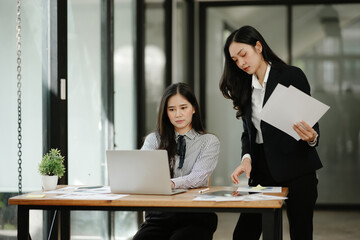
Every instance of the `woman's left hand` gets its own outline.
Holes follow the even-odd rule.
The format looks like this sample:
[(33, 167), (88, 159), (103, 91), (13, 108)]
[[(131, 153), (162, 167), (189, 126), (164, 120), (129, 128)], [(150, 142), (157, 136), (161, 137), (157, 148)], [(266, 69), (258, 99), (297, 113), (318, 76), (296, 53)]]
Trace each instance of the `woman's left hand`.
[(304, 121), (300, 121), (300, 123), (297, 123), (293, 125), (293, 128), (297, 133), (303, 141), (311, 142), (315, 140), (317, 134), (315, 130), (311, 127)]

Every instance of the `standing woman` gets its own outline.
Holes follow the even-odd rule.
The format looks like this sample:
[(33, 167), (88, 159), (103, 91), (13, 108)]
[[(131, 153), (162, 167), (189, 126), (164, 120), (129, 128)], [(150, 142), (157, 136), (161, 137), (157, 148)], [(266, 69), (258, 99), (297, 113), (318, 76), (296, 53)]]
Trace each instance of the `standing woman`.
[[(171, 184), (172, 188), (194, 188), (207, 186), (209, 178), (217, 164), (219, 152), (220, 144), (218, 139), (215, 135), (206, 133), (201, 120), (200, 110), (196, 98), (191, 89), (186, 83), (177, 83), (169, 86), (165, 91), (162, 97), (158, 113), (157, 126), (155, 131), (146, 136), (145, 141), (141, 149), (146, 150), (163, 149), (167, 150), (171, 177)], [(181, 240), (185, 239), (190, 240), (211, 240), (217, 227), (217, 215), (214, 213), (186, 213), (154, 212), (146, 212), (145, 222), (141, 224), (140, 228), (133, 239), (136, 240)]]
[[(230, 176), (234, 184), (238, 184), (240, 175), (244, 172), (249, 180), (248, 185), (253, 186), (260, 184), (264, 186), (279, 186), (288, 187), (289, 191), (286, 203), (290, 229), (291, 240), (311, 240), (313, 236), (313, 213), (316, 200), (318, 196), (316, 170), (323, 167), (315, 148), (319, 142), (319, 127), (318, 122), (312, 127), (300, 119), (292, 126), (302, 140), (297, 141), (289, 135), (261, 120), (259, 114), (262, 108), (271, 95), (277, 84), (281, 84), (287, 87), (291, 85), (310, 95), (310, 88), (307, 78), (299, 68), (285, 64), (269, 47), (260, 33), (251, 26), (244, 26), (234, 32), (228, 37), (224, 47), (225, 63), (223, 74), (220, 83), (220, 89), (225, 98), (232, 100), (233, 106), (236, 111), (236, 117), (242, 119), (243, 123), (241, 163)], [(239, 240), (243, 239), (248, 240), (259, 239), (262, 231), (262, 225), (261, 214), (242, 213), (234, 230), (233, 239)]]

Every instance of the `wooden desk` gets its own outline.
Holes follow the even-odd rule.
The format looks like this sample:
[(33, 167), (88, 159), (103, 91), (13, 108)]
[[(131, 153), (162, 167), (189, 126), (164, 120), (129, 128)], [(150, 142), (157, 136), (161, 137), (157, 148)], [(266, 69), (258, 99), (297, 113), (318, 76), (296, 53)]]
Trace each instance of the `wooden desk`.
[[(194, 212), (250, 212), (262, 214), (263, 232), (263, 240), (282, 240), (282, 212), (283, 200), (273, 200), (245, 202), (244, 201), (230, 202), (193, 201), (192, 199), (198, 194), (198, 189), (193, 189), (183, 193), (171, 196), (149, 195), (130, 195), (126, 197), (115, 200), (82, 200), (60, 199), (55, 198), (57, 194), (47, 194), (42, 198), (27, 198), (26, 194), (13, 197), (9, 199), (9, 205), (18, 205), (18, 239), (28, 239), (29, 227), (29, 212), (31, 209), (54, 210), (95, 210), (118, 211), (145, 211), (152, 210), (161, 211)], [(210, 191), (225, 190), (235, 190), (235, 187), (210, 187)], [(283, 188), (282, 193), (273, 194), (271, 195), (287, 196), (288, 188)], [(40, 194), (43, 192), (33, 192), (32, 195), (36, 194)]]

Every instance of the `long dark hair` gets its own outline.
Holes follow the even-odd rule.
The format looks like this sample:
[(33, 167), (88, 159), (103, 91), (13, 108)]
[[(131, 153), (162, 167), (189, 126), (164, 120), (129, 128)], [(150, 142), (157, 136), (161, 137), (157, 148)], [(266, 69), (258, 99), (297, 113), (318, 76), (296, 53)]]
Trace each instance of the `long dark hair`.
[(225, 64), (222, 76), (219, 84), (220, 90), (225, 98), (232, 100), (234, 109), (237, 110), (236, 117), (238, 118), (242, 116), (244, 108), (251, 95), (251, 82), (252, 76), (240, 69), (232, 59), (229, 52), (229, 47), (232, 42), (244, 43), (255, 47), (258, 40), (262, 46), (262, 55), (264, 59), (267, 63), (271, 63), (272, 68), (277, 66), (287, 64), (282, 60), (273, 52), (264, 39), (260, 33), (254, 28), (250, 26), (243, 26), (229, 35), (224, 46)]
[(159, 149), (163, 149), (167, 150), (170, 168), (171, 170), (171, 175), (173, 175), (173, 170), (172, 168), (174, 165), (176, 150), (175, 131), (173, 126), (168, 117), (167, 111), (168, 103), (169, 98), (177, 94), (179, 94), (186, 98), (189, 102), (194, 108), (195, 112), (192, 117), (192, 128), (197, 132), (204, 135), (205, 131), (201, 118), (200, 108), (196, 98), (190, 86), (185, 83), (176, 83), (171, 85), (166, 88), (161, 100), (158, 113), (156, 129), (160, 137)]

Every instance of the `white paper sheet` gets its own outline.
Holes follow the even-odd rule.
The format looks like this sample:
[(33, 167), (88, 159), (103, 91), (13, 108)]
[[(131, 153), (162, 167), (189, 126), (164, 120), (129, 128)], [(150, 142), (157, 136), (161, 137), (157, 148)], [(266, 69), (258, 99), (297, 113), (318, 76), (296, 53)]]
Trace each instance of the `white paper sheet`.
[(78, 200), (82, 199), (91, 200), (112, 200), (128, 196), (128, 194), (111, 194), (110, 187), (108, 186), (85, 186), (75, 187), (70, 186), (62, 188), (61, 188), (51, 191), (43, 192), (46, 193), (62, 194), (55, 197), (61, 199), (71, 199)]
[(121, 194), (95, 194), (97, 193), (89, 194), (85, 194), (71, 193), (69, 194), (65, 194), (56, 196), (56, 198), (61, 199), (83, 200), (113, 200), (121, 198), (128, 196), (129, 195)]
[(225, 196), (216, 196), (204, 195), (200, 195), (194, 198), (193, 201), (210, 201), (219, 202), (238, 201), (254, 201), (273, 200), (278, 200), (287, 199), (287, 197), (276, 196), (272, 195), (266, 195), (262, 193), (255, 193), (257, 194), (252, 194), (241, 196), (233, 196), (229, 197)]
[(280, 187), (264, 186), (265, 187), (261, 186), (259, 188), (259, 185), (255, 187), (238, 187), (237, 191), (240, 192), (253, 192), (270, 193), (278, 193), (282, 192), (282, 187)]
[(69, 187), (65, 187), (54, 190), (44, 192), (47, 193), (64, 194), (73, 193), (82, 194), (82, 193), (86, 194), (90, 193), (103, 194), (111, 193), (110, 186), (82, 186), (78, 187), (68, 186)]
[(327, 112), (330, 107), (292, 86), (286, 87), (280, 84), (278, 84), (263, 108), (260, 114), (260, 118), (264, 121), (281, 130), (298, 140), (300, 139), (299, 135), (293, 130), (293, 125), (303, 120), (311, 126), (314, 126), (317, 121)]
[[(232, 201), (244, 201), (244, 199), (250, 195), (236, 196), (220, 196), (210, 195), (202, 194), (204, 195), (199, 195), (192, 200), (195, 201), (213, 201), (217, 202)], [(263, 194), (261, 193), (260, 193), (258, 194)], [(254, 195), (256, 195), (255, 193)]]
[(287, 197), (276, 196), (272, 195), (258, 194), (251, 194), (247, 196), (243, 201), (255, 201), (272, 200), (276, 200), (287, 199)]

